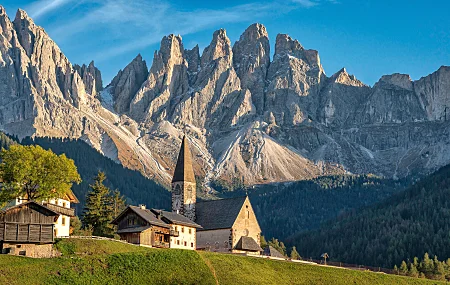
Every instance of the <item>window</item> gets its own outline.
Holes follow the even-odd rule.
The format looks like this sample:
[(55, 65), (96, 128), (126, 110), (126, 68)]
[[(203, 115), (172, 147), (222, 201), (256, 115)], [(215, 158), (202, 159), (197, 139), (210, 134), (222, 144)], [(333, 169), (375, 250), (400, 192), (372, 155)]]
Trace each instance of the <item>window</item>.
[(135, 225), (136, 222), (134, 218), (129, 218), (128, 221), (128, 226)]
[(191, 246), (193, 249), (194, 245), (191, 241)]
[(181, 227), (181, 232), (184, 233), (184, 227)]
[(185, 246), (187, 246), (187, 242), (185, 240), (184, 245)]
[(250, 216), (250, 213), (247, 209), (247, 217), (249, 220)]
[(174, 193), (176, 195), (180, 195), (181, 193), (181, 188), (180, 184), (178, 184), (175, 186)]
[(175, 231), (179, 230), (178, 229), (176, 225), (175, 227)]
[(64, 217), (62, 217), (62, 225), (65, 226), (66, 222), (66, 218)]
[(177, 241), (177, 245), (180, 245), (180, 241), (178, 239)]
[(191, 229), (189, 227), (189, 234), (191, 234)]
[(63, 202), (62, 205), (64, 207), (66, 207), (66, 202)]

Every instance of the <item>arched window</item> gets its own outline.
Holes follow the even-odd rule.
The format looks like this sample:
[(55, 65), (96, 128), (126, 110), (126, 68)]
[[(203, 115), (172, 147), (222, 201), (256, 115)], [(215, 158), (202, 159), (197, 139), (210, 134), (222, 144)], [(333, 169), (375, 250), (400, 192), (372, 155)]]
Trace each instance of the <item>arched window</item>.
[(180, 195), (181, 193), (181, 186), (180, 184), (176, 184), (174, 191), (175, 196), (176, 195)]

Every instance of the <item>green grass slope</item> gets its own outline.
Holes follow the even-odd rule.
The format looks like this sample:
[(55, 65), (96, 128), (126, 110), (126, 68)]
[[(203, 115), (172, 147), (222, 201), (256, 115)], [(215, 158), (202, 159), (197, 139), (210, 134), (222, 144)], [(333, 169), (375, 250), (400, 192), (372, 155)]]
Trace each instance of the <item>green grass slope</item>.
[(231, 255), (171, 249), (152, 249), (134, 246), (112, 241), (72, 240), (61, 240), (57, 245), (64, 257), (48, 259), (34, 259), (14, 256), (0, 255), (0, 284), (130, 284), (307, 284), (441, 284), (437, 282), (427, 280), (327, 267)]

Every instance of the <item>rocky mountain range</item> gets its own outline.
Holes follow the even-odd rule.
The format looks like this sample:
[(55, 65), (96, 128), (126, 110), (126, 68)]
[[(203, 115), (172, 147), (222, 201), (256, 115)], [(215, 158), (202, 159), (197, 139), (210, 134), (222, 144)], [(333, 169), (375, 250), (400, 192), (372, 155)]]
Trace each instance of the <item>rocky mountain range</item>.
[(450, 162), (450, 67), (443, 66), (433, 73), (415, 81), (405, 74), (385, 75), (371, 88), (343, 69), (329, 77), (325, 73), (317, 51), (305, 49), (298, 41), (285, 34), (276, 35), (275, 52), (271, 55), (268, 32), (262, 24), (254, 24), (247, 28), (238, 41), (232, 44), (224, 29), (214, 32), (210, 45), (201, 52), (198, 46), (186, 50), (180, 36), (168, 35), (162, 39), (159, 51), (155, 52), (150, 70), (140, 54), (128, 65), (104, 89), (100, 72), (92, 62), (87, 66), (72, 65), (48, 34), (20, 9), (12, 22), (0, 5), (0, 129), (20, 137), (39, 136), (81, 138), (106, 156), (132, 169), (136, 169), (166, 185), (170, 182), (182, 136), (186, 133), (190, 139), (196, 173), (207, 187), (213, 180), (230, 185), (236, 183), (252, 184), (300, 180), (330, 174), (353, 173), (372, 173), (388, 177), (402, 177), (407, 175), (427, 173)]

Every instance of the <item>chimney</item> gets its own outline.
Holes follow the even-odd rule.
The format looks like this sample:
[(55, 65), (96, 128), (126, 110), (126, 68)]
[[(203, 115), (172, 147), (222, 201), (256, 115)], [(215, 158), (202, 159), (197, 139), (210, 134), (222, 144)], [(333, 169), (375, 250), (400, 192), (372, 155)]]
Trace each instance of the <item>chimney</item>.
[(139, 208), (143, 210), (147, 209), (146, 208), (146, 205), (142, 204), (139, 204)]

